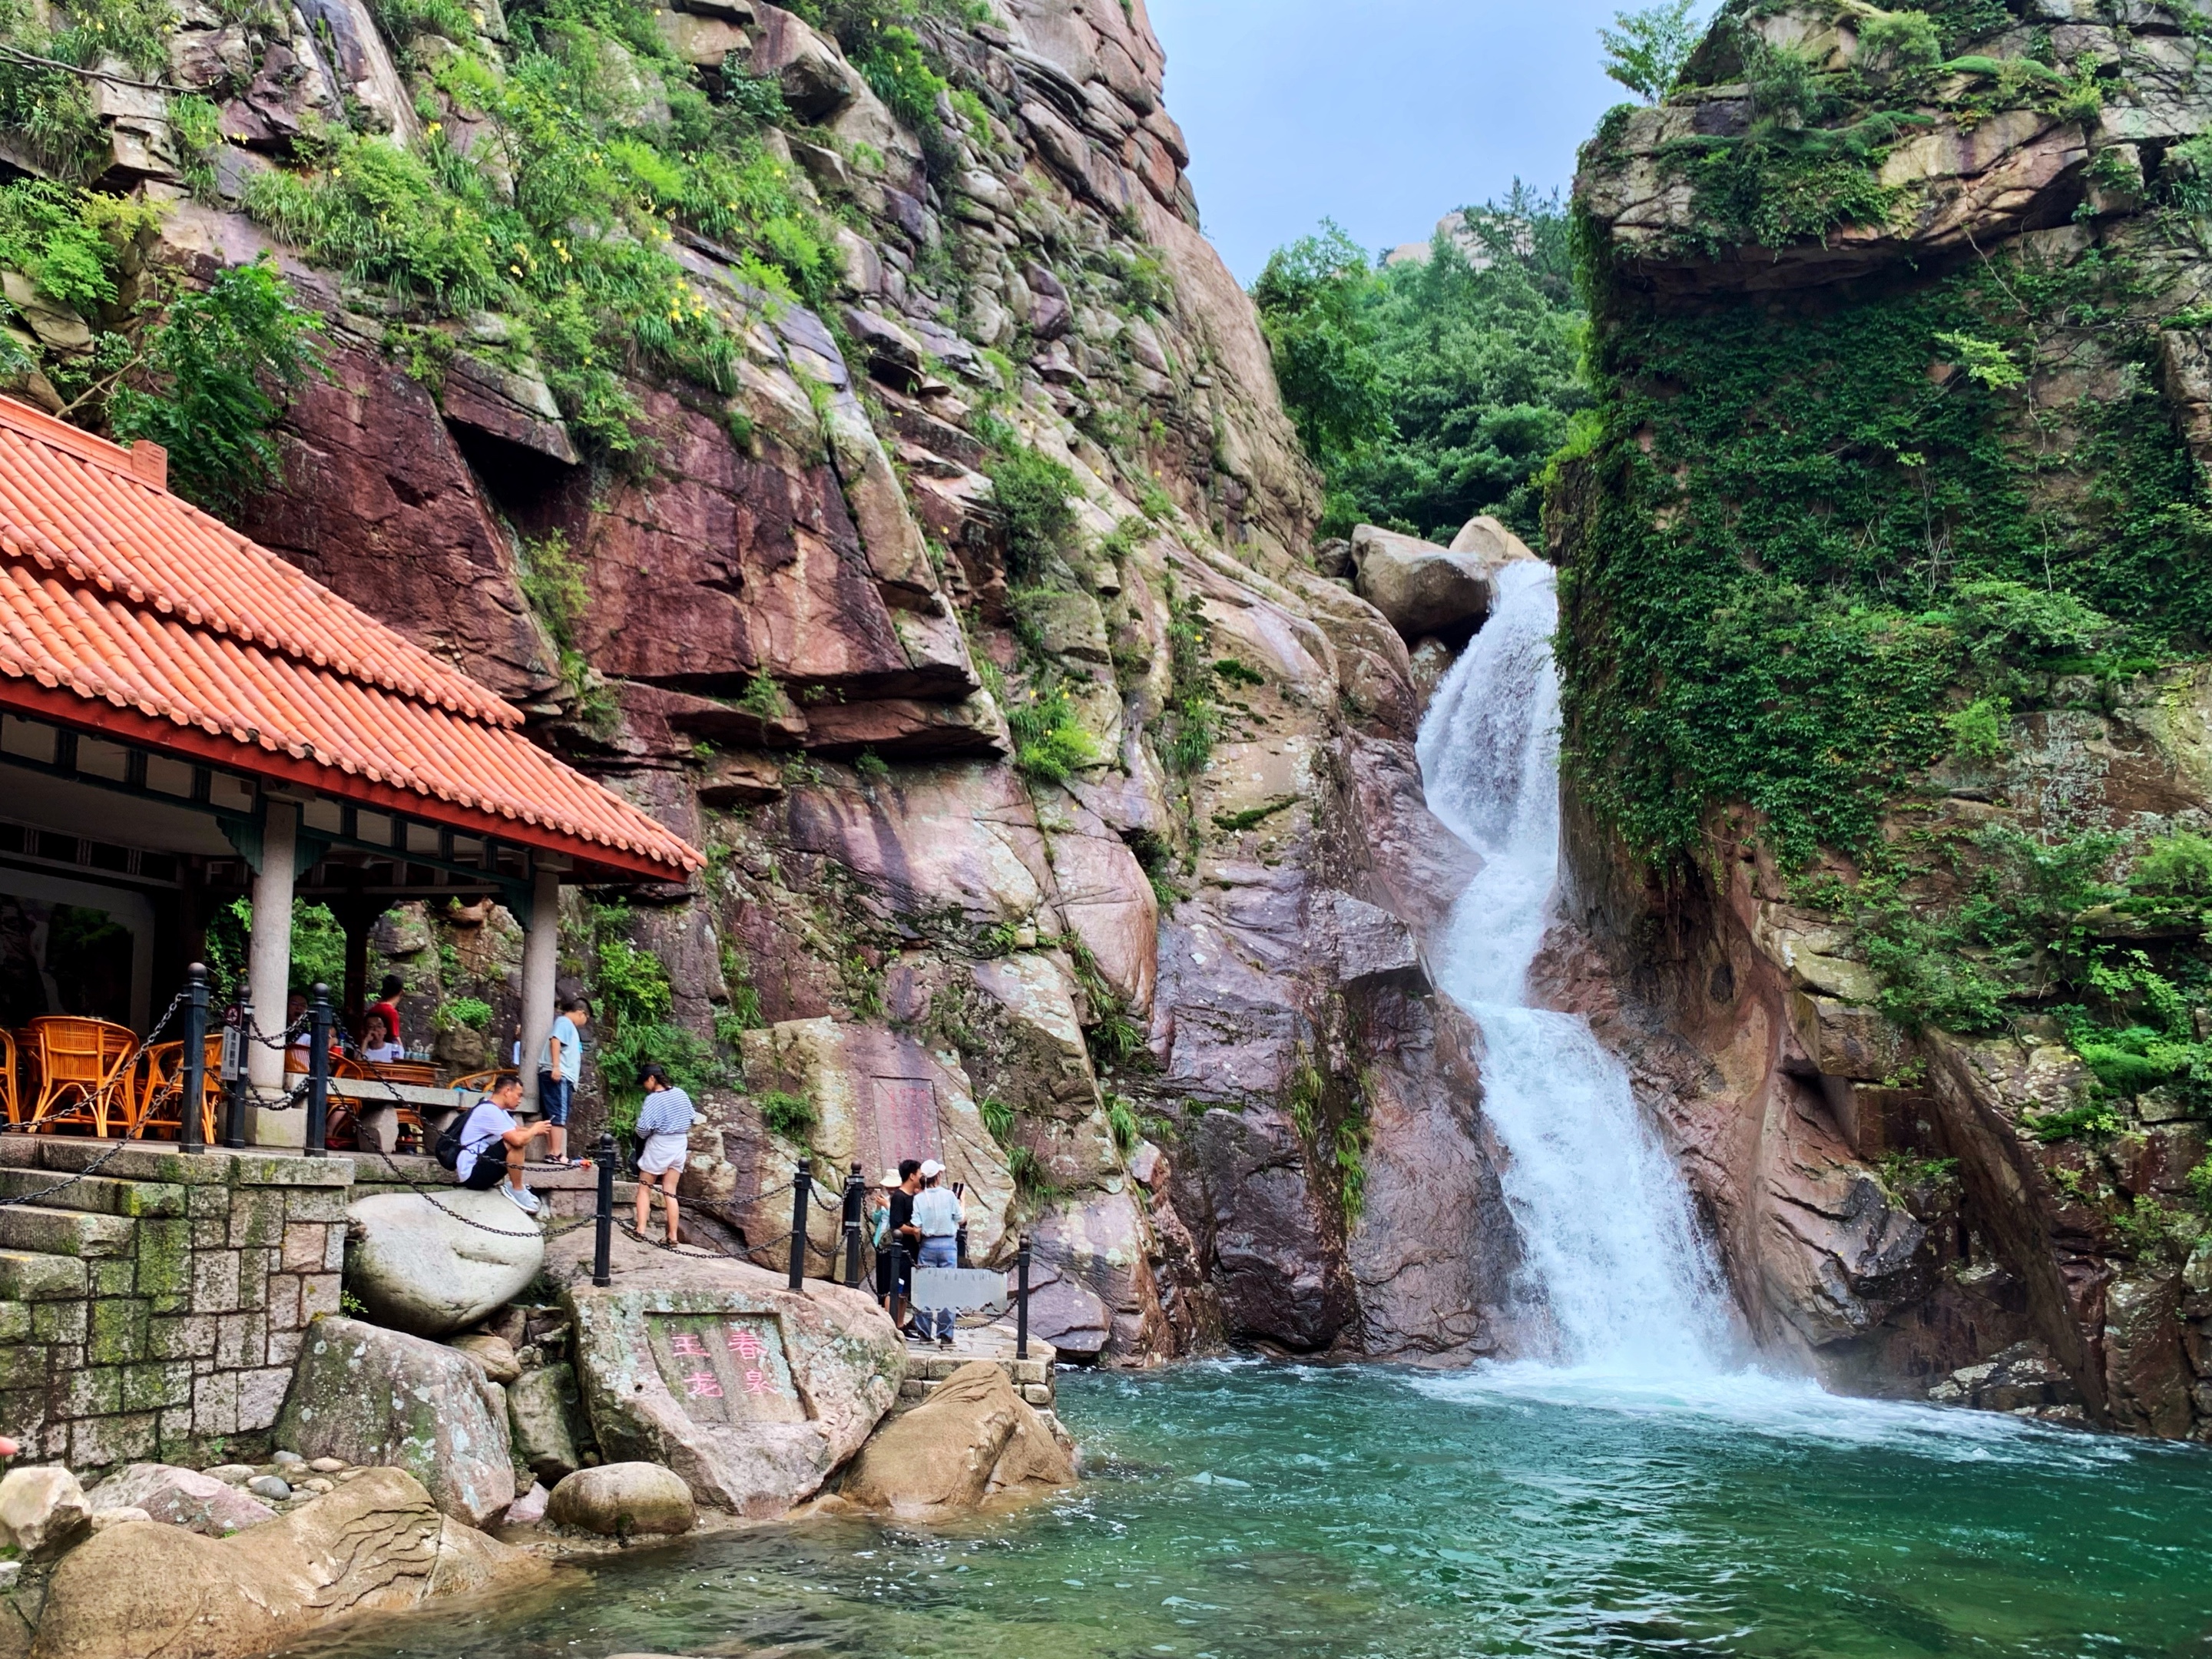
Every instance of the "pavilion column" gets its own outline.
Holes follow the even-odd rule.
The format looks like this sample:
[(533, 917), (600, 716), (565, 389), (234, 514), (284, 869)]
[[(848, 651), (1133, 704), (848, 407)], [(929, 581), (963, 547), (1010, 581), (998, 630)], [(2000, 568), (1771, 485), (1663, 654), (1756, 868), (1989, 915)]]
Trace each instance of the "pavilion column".
[(520, 1069), (523, 1084), (525, 1109), (533, 1113), (538, 1109), (538, 1055), (549, 1039), (554, 1021), (558, 957), (560, 872), (541, 862), (535, 870), (531, 916), (526, 931), (522, 977), (523, 1038)]
[(370, 934), (390, 905), (386, 899), (355, 894), (335, 901), (330, 906), (343, 933), (345, 943), (341, 1016), (343, 1027), (357, 1042), (365, 1037)]
[[(292, 802), (271, 799), (265, 800), (260, 861), (252, 890), (252, 924), (248, 961), (248, 982), (258, 1030), (271, 1037), (283, 1029), (289, 991), (298, 809)], [(285, 1086), (283, 1049), (257, 1040), (249, 1048), (246, 1073), (255, 1093), (264, 1099), (283, 1095)], [(260, 1144), (305, 1144), (303, 1113), (258, 1114), (255, 1139)]]

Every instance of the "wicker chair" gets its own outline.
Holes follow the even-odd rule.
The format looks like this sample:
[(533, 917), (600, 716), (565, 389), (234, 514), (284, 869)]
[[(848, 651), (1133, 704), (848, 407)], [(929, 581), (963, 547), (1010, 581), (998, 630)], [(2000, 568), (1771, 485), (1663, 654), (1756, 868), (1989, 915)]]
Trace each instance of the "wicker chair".
[(38, 1075), (36, 1097), (27, 1117), (33, 1131), (87, 1125), (96, 1136), (106, 1138), (111, 1120), (120, 1128), (131, 1117), (124, 1070), (139, 1041), (129, 1028), (102, 1020), (70, 1016), (44, 1016), (32, 1020), (22, 1035)]
[(15, 1034), (0, 1028), (0, 1107), (4, 1107), (8, 1126), (14, 1127), (23, 1121), (21, 1088), (19, 1075), (19, 1053)]
[[(128, 1133), (134, 1138), (171, 1139), (181, 1139), (184, 1045), (179, 1041), (154, 1045), (145, 1051), (131, 1082), (131, 1117)], [(222, 1038), (219, 1032), (205, 1037), (201, 1110), (203, 1143), (216, 1145), (225, 1093), (220, 1074)]]

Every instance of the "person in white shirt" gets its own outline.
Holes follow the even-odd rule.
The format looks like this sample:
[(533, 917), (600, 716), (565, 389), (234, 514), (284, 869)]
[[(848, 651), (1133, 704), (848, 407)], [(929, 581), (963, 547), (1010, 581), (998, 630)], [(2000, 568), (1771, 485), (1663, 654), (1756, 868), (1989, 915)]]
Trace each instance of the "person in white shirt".
[(372, 1009), (368, 1020), (367, 1038), (361, 1050), (361, 1058), (372, 1064), (383, 1064), (405, 1060), (405, 1050), (398, 1043), (386, 1022), (386, 1017), (381, 1009)]
[(471, 1111), (462, 1127), (455, 1171), (465, 1188), (484, 1191), (499, 1185), (504, 1195), (526, 1213), (538, 1214), (541, 1203), (523, 1184), (529, 1142), (549, 1133), (550, 1126), (543, 1121), (526, 1126), (519, 1125), (514, 1115), (522, 1101), (520, 1078), (510, 1073), (496, 1078), (490, 1092)]
[(674, 1249), (679, 1239), (677, 1188), (688, 1158), (688, 1137), (696, 1114), (687, 1091), (674, 1085), (660, 1065), (649, 1063), (641, 1071), (639, 1082), (646, 1092), (635, 1129), (642, 1142), (638, 1161), (640, 1176), (636, 1191), (636, 1233), (641, 1241), (646, 1237), (653, 1188), (660, 1188), (665, 1212), (667, 1248)]
[[(945, 1168), (936, 1159), (928, 1159), (920, 1168), (923, 1187), (914, 1200), (912, 1224), (921, 1237), (918, 1265), (924, 1267), (957, 1267), (957, 1236), (965, 1217), (959, 1196), (942, 1182)], [(916, 1308), (917, 1320), (925, 1340), (933, 1334), (940, 1347), (953, 1346), (954, 1310)]]

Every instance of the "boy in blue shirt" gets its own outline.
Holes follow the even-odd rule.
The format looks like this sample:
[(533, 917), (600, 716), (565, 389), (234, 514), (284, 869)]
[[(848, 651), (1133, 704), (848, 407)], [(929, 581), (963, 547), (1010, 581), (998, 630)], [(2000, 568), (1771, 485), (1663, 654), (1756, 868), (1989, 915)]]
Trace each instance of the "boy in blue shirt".
[(547, 1042), (538, 1058), (538, 1105), (546, 1123), (551, 1127), (549, 1157), (553, 1164), (565, 1167), (572, 1164), (567, 1154), (567, 1126), (583, 1058), (582, 1032), (591, 1018), (588, 1001), (580, 995), (572, 995), (562, 1003)]

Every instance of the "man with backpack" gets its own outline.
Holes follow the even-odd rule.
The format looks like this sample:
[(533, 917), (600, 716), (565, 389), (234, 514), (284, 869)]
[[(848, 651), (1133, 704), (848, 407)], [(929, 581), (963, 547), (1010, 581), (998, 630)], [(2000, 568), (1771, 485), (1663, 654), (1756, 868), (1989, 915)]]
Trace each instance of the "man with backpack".
[(529, 1143), (550, 1132), (552, 1126), (544, 1120), (526, 1126), (519, 1124), (514, 1115), (521, 1103), (521, 1079), (514, 1073), (503, 1073), (495, 1079), (489, 1094), (471, 1109), (455, 1119), (441, 1135), (434, 1152), (439, 1164), (455, 1171), (465, 1189), (483, 1191), (500, 1185), (503, 1194), (527, 1214), (538, 1214), (541, 1202), (522, 1183)]

